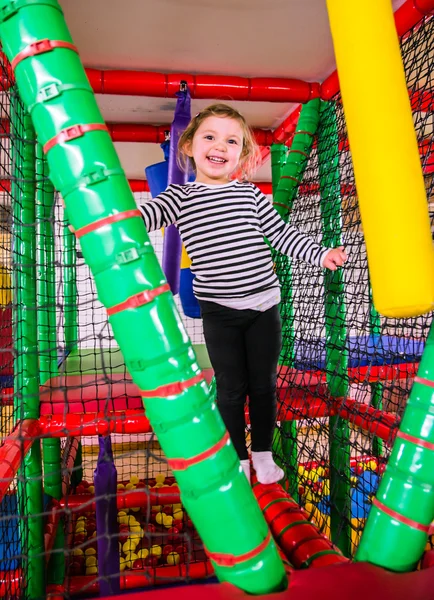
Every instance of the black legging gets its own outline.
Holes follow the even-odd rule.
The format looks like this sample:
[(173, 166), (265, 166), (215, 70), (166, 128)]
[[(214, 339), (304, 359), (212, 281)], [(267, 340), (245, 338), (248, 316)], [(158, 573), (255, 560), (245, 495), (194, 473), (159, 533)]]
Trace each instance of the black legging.
[(249, 409), (251, 429), (252, 450), (258, 452), (271, 450), (276, 414), (276, 376), (278, 359), (281, 347), (281, 325), (279, 307), (275, 306), (264, 312), (249, 310), (234, 310), (209, 301), (200, 301), (206, 345), (215, 374), (217, 387), (217, 404), (240, 460), (248, 459), (245, 435), (245, 421), (244, 408), (247, 394), (249, 398)]

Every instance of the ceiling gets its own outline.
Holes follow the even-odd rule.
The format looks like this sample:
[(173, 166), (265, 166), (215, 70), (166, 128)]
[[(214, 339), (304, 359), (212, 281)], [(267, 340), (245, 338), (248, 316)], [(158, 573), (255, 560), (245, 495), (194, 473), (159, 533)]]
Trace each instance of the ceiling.
[[(59, 0), (75, 43), (85, 66), (100, 69), (122, 69), (219, 75), (236, 75), (246, 77), (280, 77), (301, 79), (307, 81), (323, 81), (335, 68), (335, 64), (325, 0), (166, 0)], [(132, 96), (96, 95), (105, 121), (117, 123), (171, 124), (176, 100)], [(144, 167), (162, 160), (162, 152), (157, 144), (117, 143), (116, 146), (128, 178), (144, 178)], [(252, 127), (276, 128), (294, 108), (295, 104), (259, 102), (232, 102), (244, 114)], [(256, 180), (270, 181), (272, 175), (267, 162), (257, 173)], [(206, 100), (193, 100), (192, 109), (193, 115), (212, 101)], [(391, 0), (394, 10), (403, 4), (404, 0)]]

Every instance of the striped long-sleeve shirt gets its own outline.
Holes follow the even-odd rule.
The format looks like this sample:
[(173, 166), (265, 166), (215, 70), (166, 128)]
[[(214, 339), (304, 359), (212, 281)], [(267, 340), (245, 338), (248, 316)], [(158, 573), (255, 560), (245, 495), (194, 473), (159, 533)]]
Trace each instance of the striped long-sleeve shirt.
[(192, 263), (191, 269), (195, 276), (194, 291), (196, 297), (203, 300), (241, 298), (280, 286), (274, 270), (270, 248), (264, 240), (265, 236), (272, 247), (285, 254), (319, 266), (328, 250), (313, 241), (310, 237), (283, 221), (262, 192), (252, 183), (233, 181), (227, 184), (211, 185), (196, 183), (181, 185), (170, 185), (162, 194), (140, 206), (148, 232), (175, 224)]

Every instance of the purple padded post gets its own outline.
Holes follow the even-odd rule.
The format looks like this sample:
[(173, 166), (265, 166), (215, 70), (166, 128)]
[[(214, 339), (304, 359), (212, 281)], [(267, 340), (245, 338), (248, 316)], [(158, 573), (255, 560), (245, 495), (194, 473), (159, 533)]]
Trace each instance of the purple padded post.
[[(171, 127), (168, 173), (168, 184), (185, 184), (188, 180), (188, 173), (181, 170), (177, 163), (177, 150), (179, 138), (189, 123), (191, 118), (191, 100), (188, 86), (176, 93), (177, 101), (174, 117)], [(179, 293), (180, 272), (180, 268), (182, 249), (182, 243), (177, 229), (175, 225), (171, 225), (165, 229), (163, 248), (163, 270), (170, 286), (173, 294)]]
[(96, 523), (98, 559), (99, 589), (100, 596), (108, 596), (120, 593), (120, 564), (118, 543), (117, 498), (117, 472), (114, 463), (110, 436), (99, 436), (99, 453), (96, 468), (94, 472), (94, 479), (96, 514)]

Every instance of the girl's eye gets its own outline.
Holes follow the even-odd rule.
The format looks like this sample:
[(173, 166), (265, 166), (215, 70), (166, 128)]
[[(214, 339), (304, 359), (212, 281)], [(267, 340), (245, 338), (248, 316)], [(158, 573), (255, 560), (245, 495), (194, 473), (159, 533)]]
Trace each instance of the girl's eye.
[(206, 134), (205, 139), (210, 140), (214, 139), (213, 138), (213, 136), (211, 135), (207, 135)]
[(237, 141), (235, 139), (232, 139), (228, 140), (229, 144), (237, 144)]

